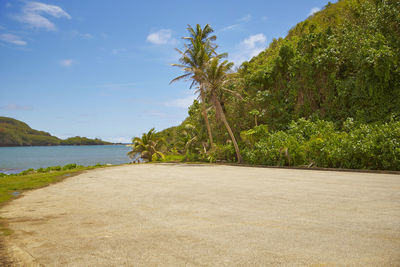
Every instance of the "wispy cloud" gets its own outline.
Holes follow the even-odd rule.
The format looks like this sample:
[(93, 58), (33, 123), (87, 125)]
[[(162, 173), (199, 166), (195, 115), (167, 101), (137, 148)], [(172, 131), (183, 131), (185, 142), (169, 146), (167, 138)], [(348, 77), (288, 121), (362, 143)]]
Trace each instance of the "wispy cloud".
[(32, 110), (33, 108), (32, 106), (26, 105), (10, 104), (6, 105), (0, 106), (0, 109), (3, 110), (17, 111), (21, 111)]
[(221, 32), (226, 31), (231, 31), (236, 29), (240, 27), (240, 24), (234, 24), (227, 26), (223, 28), (220, 30)]
[(27, 44), (27, 42), (23, 40), (22, 39), (22, 38), (16, 35), (12, 34), (0, 34), (0, 39), (1, 41), (17, 45), (22, 46), (28, 45)]
[(72, 59), (62, 59), (64, 60), (60, 60), (59, 63), (61, 66), (66, 67), (71, 67), (72, 65), (76, 63), (76, 61)]
[(46, 19), (45, 15), (50, 16), (56, 18), (62, 18), (71, 19), (71, 16), (60, 7), (55, 5), (51, 5), (38, 2), (27, 2), (22, 9), (22, 14), (15, 17), (18, 21), (25, 23), (34, 28), (50, 30), (52, 31), (56, 30), (56, 25), (47, 18)]
[(267, 39), (265, 35), (261, 33), (253, 35), (252, 35), (245, 39), (241, 41), (239, 45), (237, 47), (237, 52), (233, 54), (233, 61), (236, 65), (240, 65), (243, 61), (249, 60), (253, 57), (257, 55), (266, 48), (266, 43)]
[(70, 33), (70, 36), (73, 38), (91, 39), (94, 37), (92, 34), (88, 33), (82, 33), (76, 30), (72, 30)]
[(251, 14), (247, 14), (242, 17), (236, 20), (236, 23), (230, 25), (225, 27), (220, 30), (221, 32), (226, 31), (231, 31), (235, 30), (239, 28), (244, 24), (250, 22), (252, 18), (252, 16)]
[(310, 16), (320, 11), (321, 9), (317, 7), (315, 7), (311, 9), (308, 15), (309, 16)]
[(172, 38), (172, 31), (169, 29), (162, 29), (160, 30), (152, 33), (147, 36), (146, 40), (151, 43), (157, 45), (173, 44), (176, 43), (176, 40)]
[(246, 14), (246, 15), (242, 17), (237, 20), (239, 22), (248, 22), (252, 19), (252, 15), (250, 14)]
[(196, 98), (196, 96), (192, 94), (183, 98), (179, 98), (166, 102), (165, 101), (165, 106), (170, 107), (182, 108), (187, 109), (193, 102)]

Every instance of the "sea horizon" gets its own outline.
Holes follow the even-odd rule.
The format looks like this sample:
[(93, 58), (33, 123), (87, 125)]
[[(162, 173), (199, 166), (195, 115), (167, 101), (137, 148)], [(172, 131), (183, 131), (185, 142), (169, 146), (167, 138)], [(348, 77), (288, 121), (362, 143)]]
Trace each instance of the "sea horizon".
[(0, 173), (11, 174), (18, 173), (24, 170), (32, 168), (34, 169), (51, 167), (52, 166), (65, 166), (63, 165), (74, 163), (79, 165), (88, 166), (99, 164), (118, 164), (129, 163), (130, 159), (127, 155), (130, 149), (126, 144), (114, 144), (112, 145), (68, 145), (46, 146), (26, 146), (0, 147)]

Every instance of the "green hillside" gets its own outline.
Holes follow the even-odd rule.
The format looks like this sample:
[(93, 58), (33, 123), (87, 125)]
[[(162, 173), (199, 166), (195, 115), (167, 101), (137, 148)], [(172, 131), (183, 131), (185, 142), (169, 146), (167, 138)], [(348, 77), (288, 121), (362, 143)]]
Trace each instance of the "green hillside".
[[(239, 106), (244, 112), (240, 114), (231, 114), (237, 118), (250, 119), (248, 109), (257, 109), (261, 114), (259, 121), (267, 124), (273, 129), (286, 129), (290, 120), (312, 116), (341, 123), (349, 117), (361, 122), (367, 123), (387, 120), (400, 117), (400, 2), (395, 0), (342, 0), (335, 4), (329, 4), (322, 10), (290, 30), (286, 38), (274, 40), (268, 48), (250, 61), (242, 64), (239, 71), (241, 83), (236, 86), (238, 90), (243, 89), (248, 101), (233, 105), (236, 110)], [(242, 129), (242, 125), (237, 125)]]
[(83, 137), (74, 137), (63, 140), (51, 135), (47, 132), (35, 130), (31, 128), (25, 123), (21, 121), (12, 118), (4, 117), (0, 117), (0, 146), (40, 146), (63, 145), (99, 145), (112, 144), (98, 139), (90, 139)]
[[(212, 51), (214, 39), (205, 43), (206, 37), (189, 39), (187, 49), (181, 56), (180, 64), (184, 74), (194, 82), (204, 94), (201, 101), (195, 100), (189, 109), (187, 118), (181, 125), (164, 130), (156, 135), (166, 140), (165, 154), (182, 154), (186, 160), (217, 160), (240, 161), (252, 164), (277, 165), (301, 165), (329, 167), (384, 169), (400, 170), (400, 0), (341, 0), (334, 4), (329, 3), (324, 9), (296, 25), (290, 30), (285, 38), (274, 39), (266, 49), (248, 62), (244, 62), (235, 72), (214, 72), (217, 60), (211, 53), (207, 55), (204, 51)], [(208, 132), (204, 113), (208, 116), (213, 142)], [(189, 34), (198, 32), (195, 27)], [(239, 147), (242, 159), (238, 158)], [(203, 45), (206, 49), (197, 49)], [(229, 133), (227, 122), (231, 129)]]

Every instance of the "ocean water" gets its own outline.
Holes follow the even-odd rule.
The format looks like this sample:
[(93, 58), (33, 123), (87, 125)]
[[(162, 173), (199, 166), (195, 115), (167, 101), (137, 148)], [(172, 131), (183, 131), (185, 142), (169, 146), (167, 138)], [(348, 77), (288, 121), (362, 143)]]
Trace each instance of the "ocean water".
[(0, 172), (9, 174), (13, 173), (17, 173), (23, 170), (31, 168), (45, 168), (51, 166), (63, 166), (67, 164), (74, 163), (86, 166), (94, 165), (98, 163), (103, 164), (119, 164), (131, 162), (127, 154), (130, 150), (130, 148), (123, 145), (97, 145), (93, 146), (44, 146), (22, 147), (0, 147)]

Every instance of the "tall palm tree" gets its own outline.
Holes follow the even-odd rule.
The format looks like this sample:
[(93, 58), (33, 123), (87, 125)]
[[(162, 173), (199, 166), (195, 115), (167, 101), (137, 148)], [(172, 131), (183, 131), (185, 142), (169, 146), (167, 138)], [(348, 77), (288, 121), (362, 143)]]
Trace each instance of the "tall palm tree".
[(163, 139), (155, 137), (155, 129), (153, 128), (147, 133), (143, 133), (142, 138), (136, 137), (132, 139), (132, 151), (126, 153), (135, 161), (140, 158), (148, 160), (150, 163), (155, 155), (158, 158), (164, 158), (164, 154), (159, 151), (160, 147), (163, 143)]
[(225, 126), (231, 139), (235, 149), (238, 162), (241, 164), (242, 160), (237, 142), (235, 137), (227, 120), (223, 109), (221, 105), (218, 93), (222, 91), (227, 91), (236, 95), (237, 93), (226, 88), (225, 86), (229, 81), (228, 77), (228, 73), (232, 67), (234, 63), (230, 63), (226, 60), (220, 63), (220, 58), (216, 57), (210, 59), (206, 67), (204, 74), (204, 79), (208, 92), (211, 96), (212, 102), (215, 108), (217, 116), (221, 119)]
[[(205, 25), (203, 29), (198, 23), (195, 29), (189, 25), (187, 29), (190, 35), (189, 37), (182, 37), (190, 42), (185, 45), (185, 51), (183, 52), (178, 49), (175, 50), (181, 55), (180, 64), (171, 64), (172, 66), (176, 66), (182, 69), (186, 73), (177, 77), (171, 81), (171, 83), (183, 79), (192, 79), (191, 89), (195, 85), (199, 86), (196, 92), (200, 95), (202, 112), (206, 125), (210, 143), (210, 147), (213, 147), (213, 138), (208, 118), (206, 107), (206, 97), (204, 83), (203, 79), (204, 75), (203, 74), (205, 66), (212, 56), (217, 56), (215, 51), (218, 46), (212, 42), (216, 40), (216, 35), (209, 36), (213, 33), (213, 30), (209, 24)], [(222, 54), (218, 56), (223, 58), (227, 54)]]

